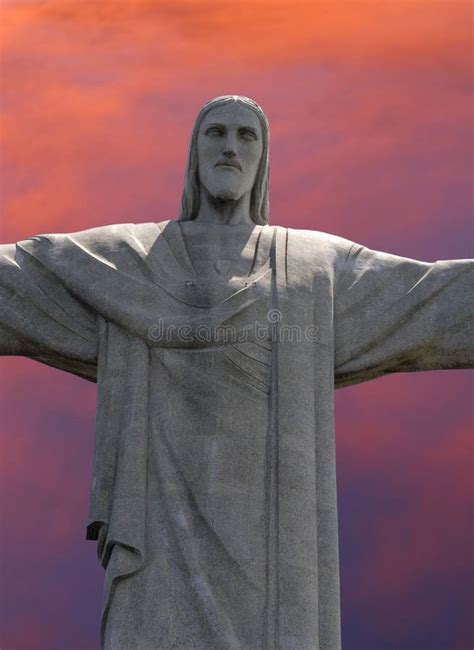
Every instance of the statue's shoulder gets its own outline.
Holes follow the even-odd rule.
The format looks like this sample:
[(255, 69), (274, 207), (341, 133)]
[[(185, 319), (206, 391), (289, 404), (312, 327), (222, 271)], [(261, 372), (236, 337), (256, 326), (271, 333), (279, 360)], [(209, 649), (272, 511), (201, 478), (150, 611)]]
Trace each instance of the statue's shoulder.
[(131, 241), (138, 241), (139, 244), (145, 245), (149, 242), (154, 242), (161, 232), (158, 224), (154, 222), (149, 222), (137, 224), (130, 222), (96, 227), (73, 233), (69, 233), (66, 237), (76, 242), (86, 246), (91, 246), (95, 248), (112, 248), (114, 249), (130, 245)]
[(289, 253), (313, 261), (316, 259), (337, 262), (341, 257), (345, 258), (353, 245), (351, 240), (332, 234), (320, 231), (307, 229), (287, 228), (288, 234), (288, 245)]
[(122, 223), (100, 226), (75, 232), (42, 234), (17, 243), (20, 248), (47, 264), (54, 267), (66, 264), (66, 260), (80, 260), (83, 255), (91, 255), (104, 262), (125, 268), (138, 256), (145, 257), (159, 236), (161, 231), (158, 224), (154, 222), (136, 224), (132, 223)]
[[(158, 224), (154, 222), (141, 223), (137, 224), (130, 222), (99, 226), (75, 232), (44, 234), (33, 237), (29, 240), (24, 240), (37, 244), (41, 244), (58, 249), (67, 249), (76, 246), (81, 247), (95, 253), (103, 253), (115, 251), (129, 247), (133, 241), (140, 246), (152, 245), (161, 232)], [(161, 225), (168, 222), (161, 222)]]

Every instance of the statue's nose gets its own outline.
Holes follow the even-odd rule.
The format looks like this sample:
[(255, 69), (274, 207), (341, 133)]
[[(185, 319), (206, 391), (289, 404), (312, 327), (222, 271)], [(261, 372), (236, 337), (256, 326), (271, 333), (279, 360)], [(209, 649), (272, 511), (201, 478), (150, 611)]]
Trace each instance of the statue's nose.
[(235, 137), (234, 137), (230, 134), (229, 134), (226, 139), (224, 145), (223, 155), (227, 157), (234, 157), (236, 154), (236, 142)]

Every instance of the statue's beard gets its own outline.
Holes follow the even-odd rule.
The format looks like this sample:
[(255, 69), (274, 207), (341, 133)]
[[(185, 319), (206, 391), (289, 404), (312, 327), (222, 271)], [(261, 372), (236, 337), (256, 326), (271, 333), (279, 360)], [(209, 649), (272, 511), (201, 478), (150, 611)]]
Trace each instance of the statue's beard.
[(211, 204), (218, 205), (224, 202), (233, 201), (237, 201), (243, 196), (241, 192), (227, 187), (228, 188), (221, 188), (217, 190), (212, 193), (205, 189), (209, 201)]
[(234, 191), (227, 189), (223, 189), (218, 192), (215, 197), (218, 201), (235, 201), (241, 198), (240, 194)]

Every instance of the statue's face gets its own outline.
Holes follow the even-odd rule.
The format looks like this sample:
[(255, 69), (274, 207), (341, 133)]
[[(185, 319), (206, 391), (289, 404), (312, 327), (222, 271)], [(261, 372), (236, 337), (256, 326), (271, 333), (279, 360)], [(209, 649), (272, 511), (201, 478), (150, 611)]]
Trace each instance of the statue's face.
[(199, 128), (197, 143), (199, 174), (200, 182), (213, 197), (225, 200), (238, 200), (244, 195), (252, 191), (263, 149), (261, 128), (257, 115), (250, 109), (237, 102), (211, 109), (205, 117)]

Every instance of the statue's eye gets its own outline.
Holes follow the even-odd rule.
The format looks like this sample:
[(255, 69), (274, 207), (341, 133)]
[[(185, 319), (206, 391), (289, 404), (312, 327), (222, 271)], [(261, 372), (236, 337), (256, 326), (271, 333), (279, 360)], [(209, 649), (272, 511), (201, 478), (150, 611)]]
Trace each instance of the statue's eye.
[(257, 140), (257, 136), (255, 133), (255, 132), (248, 130), (244, 130), (241, 134), (242, 137), (247, 140)]
[(223, 130), (218, 127), (211, 127), (206, 131), (206, 135), (221, 135)]

